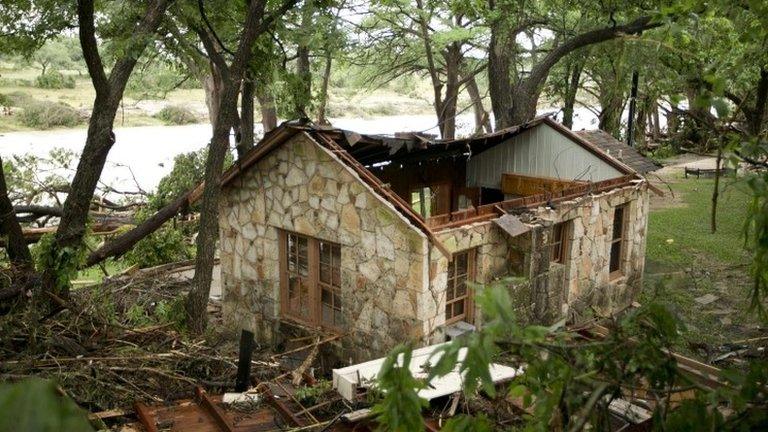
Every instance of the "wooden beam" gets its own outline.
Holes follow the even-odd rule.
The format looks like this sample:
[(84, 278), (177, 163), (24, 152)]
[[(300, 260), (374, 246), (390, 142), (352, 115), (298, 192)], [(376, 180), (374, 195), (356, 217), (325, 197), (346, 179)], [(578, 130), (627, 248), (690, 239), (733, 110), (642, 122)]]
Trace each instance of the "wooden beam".
[(199, 386), (195, 388), (196, 397), (196, 401), (203, 409), (214, 421), (221, 431), (226, 432), (235, 432), (235, 428), (231, 421), (224, 412), (215, 402), (210, 399), (204, 389)]

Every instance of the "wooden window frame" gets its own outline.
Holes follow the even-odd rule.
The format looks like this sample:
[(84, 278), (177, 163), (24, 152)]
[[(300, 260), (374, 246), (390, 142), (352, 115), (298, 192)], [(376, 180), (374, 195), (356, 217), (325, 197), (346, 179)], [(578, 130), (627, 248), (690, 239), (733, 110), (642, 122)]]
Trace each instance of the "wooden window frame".
[[(609, 269), (609, 279), (614, 280), (624, 275), (624, 270), (623, 272), (626, 245), (627, 215), (629, 208), (629, 203), (625, 203), (614, 207), (614, 212), (612, 222), (612, 231), (608, 249), (609, 253), (608, 261)], [(618, 251), (619, 255), (617, 259), (617, 268), (612, 270), (611, 266), (613, 255), (613, 249), (615, 244), (618, 244)], [(617, 211), (621, 211), (621, 224), (618, 237), (616, 231), (616, 224), (615, 220)]]
[(563, 221), (554, 225), (552, 229), (552, 237), (550, 241), (550, 245), (549, 262), (564, 265), (567, 263), (569, 256), (570, 237), (571, 221)]
[[(474, 300), (473, 292), (466, 283), (475, 282), (476, 271), (477, 248), (456, 252), (455, 253), (452, 261), (448, 263), (446, 290), (446, 298), (444, 311), (445, 315), (445, 324), (448, 325), (461, 321), (472, 323), (474, 319)], [(460, 296), (455, 296), (456, 287), (455, 282), (459, 276), (458, 273), (457, 257), (462, 254), (467, 254), (467, 272), (464, 276), (465, 290), (464, 295)], [(448, 311), (451, 306), (463, 300), (464, 306), (462, 314), (449, 317)], [(454, 296), (449, 301), (448, 296), (448, 292), (454, 292)]]
[[(299, 233), (278, 229), (279, 257), (280, 318), (298, 323), (306, 326), (327, 328), (333, 330), (339, 330), (341, 326), (325, 324), (322, 320), (322, 294), (323, 286), (330, 286), (320, 281), (320, 243), (326, 244), (339, 249), (339, 259), (338, 286), (335, 287), (341, 301), (341, 248), (340, 244), (319, 239)], [(307, 317), (294, 313), (290, 307), (289, 290), (290, 281), (288, 239), (289, 235), (307, 239), (307, 265), (308, 269), (307, 282), (309, 286), (308, 291), (309, 313)], [(339, 313), (343, 315), (343, 307), (339, 307)]]

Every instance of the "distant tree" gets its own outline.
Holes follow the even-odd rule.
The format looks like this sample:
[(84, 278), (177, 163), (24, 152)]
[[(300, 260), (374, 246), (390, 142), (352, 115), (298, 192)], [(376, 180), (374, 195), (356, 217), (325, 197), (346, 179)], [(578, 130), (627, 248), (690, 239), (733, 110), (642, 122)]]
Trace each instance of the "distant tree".
[(41, 70), (41, 75), (45, 75), (49, 68), (53, 70), (62, 70), (79, 69), (84, 66), (82, 52), (76, 38), (67, 38), (63, 37), (61, 38), (53, 39), (45, 42), (44, 45), (32, 54), (32, 60), (40, 66)]

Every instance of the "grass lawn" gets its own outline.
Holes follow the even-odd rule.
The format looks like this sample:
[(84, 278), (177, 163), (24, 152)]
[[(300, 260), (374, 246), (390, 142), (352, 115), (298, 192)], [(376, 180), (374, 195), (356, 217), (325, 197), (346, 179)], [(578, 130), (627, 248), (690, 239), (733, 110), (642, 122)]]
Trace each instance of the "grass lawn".
[[(747, 312), (748, 301), (747, 294), (751, 284), (749, 273), (750, 254), (744, 248), (743, 229), (750, 195), (745, 184), (729, 178), (723, 182), (718, 207), (717, 232), (712, 234), (710, 228), (711, 197), (714, 183), (712, 179), (668, 179), (673, 195), (665, 188), (666, 198), (656, 198), (649, 219), (646, 264), (645, 288), (639, 299), (640, 303), (659, 302), (668, 305), (685, 327), (678, 349), (708, 361), (720, 354), (719, 346), (763, 332), (756, 317)], [(701, 304), (695, 300), (707, 294), (715, 295), (717, 299), (709, 304)]]

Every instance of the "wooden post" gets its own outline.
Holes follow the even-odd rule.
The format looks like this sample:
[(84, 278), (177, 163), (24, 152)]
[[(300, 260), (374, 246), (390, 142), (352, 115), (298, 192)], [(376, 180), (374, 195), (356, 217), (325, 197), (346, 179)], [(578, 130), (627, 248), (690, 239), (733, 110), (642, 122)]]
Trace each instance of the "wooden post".
[(250, 369), (252, 357), (254, 336), (252, 332), (246, 330), (242, 330), (239, 348), (239, 357), (236, 380), (235, 389), (236, 392), (243, 392), (247, 390), (250, 384)]

